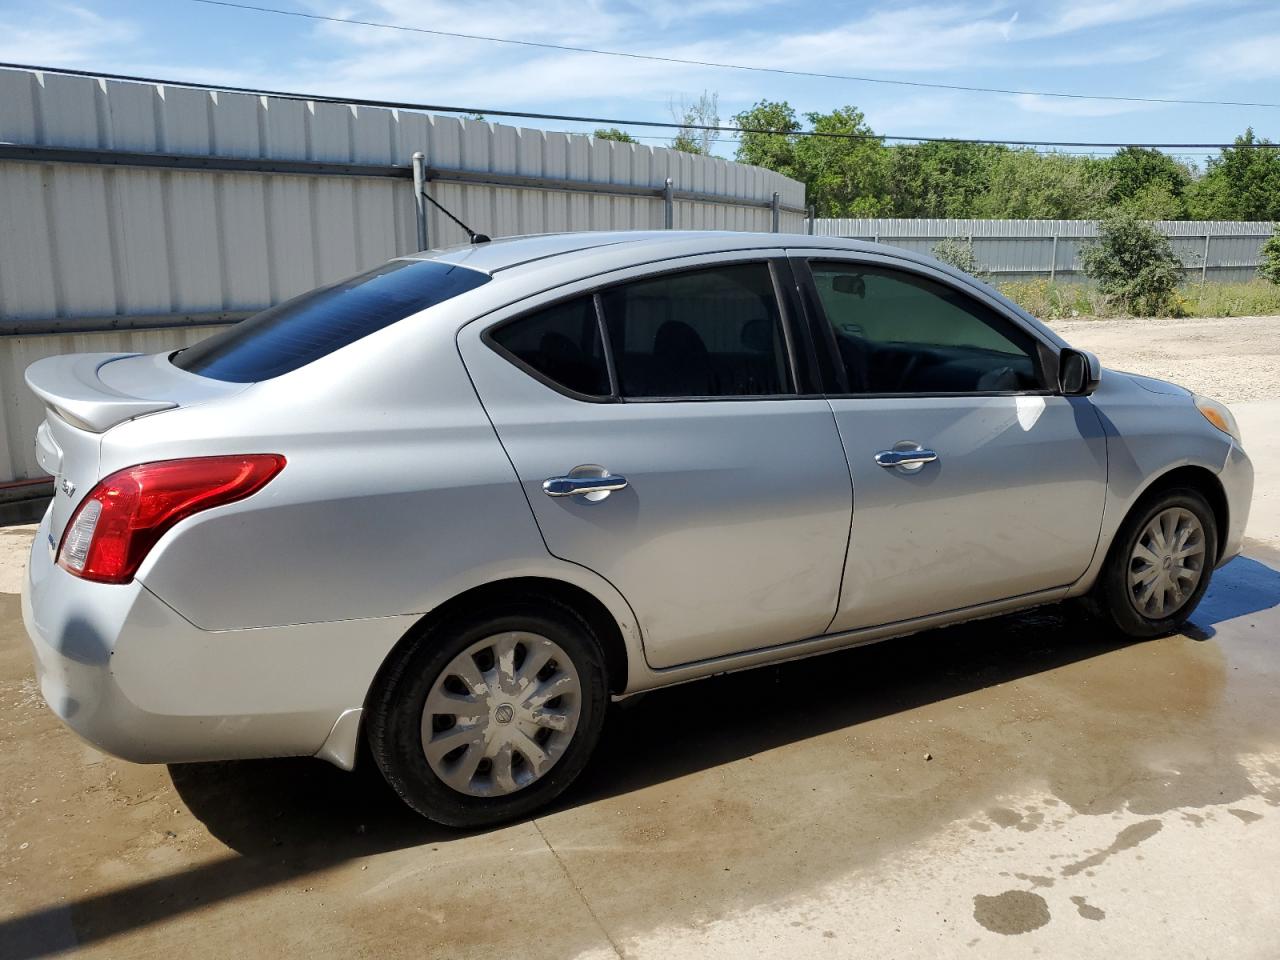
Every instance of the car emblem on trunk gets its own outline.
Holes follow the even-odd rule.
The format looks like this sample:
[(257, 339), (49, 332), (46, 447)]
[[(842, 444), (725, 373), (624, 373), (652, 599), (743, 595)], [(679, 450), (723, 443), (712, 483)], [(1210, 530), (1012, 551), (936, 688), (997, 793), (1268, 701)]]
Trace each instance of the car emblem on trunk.
[(76, 488), (74, 483), (63, 477), (59, 482), (59, 486), (61, 490), (66, 496), (71, 497), (74, 493)]

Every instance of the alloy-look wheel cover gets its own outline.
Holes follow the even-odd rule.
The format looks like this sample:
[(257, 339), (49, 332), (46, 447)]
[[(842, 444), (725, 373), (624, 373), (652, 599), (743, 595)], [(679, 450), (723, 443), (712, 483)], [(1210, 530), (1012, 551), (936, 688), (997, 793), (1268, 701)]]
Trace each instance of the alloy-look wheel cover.
[(1138, 537), (1129, 561), (1128, 576), (1130, 599), (1138, 613), (1149, 619), (1159, 620), (1173, 615), (1185, 605), (1203, 577), (1206, 552), (1205, 534), (1202, 523), (1191, 511), (1180, 507), (1172, 507), (1162, 511), (1150, 520)]
[(581, 682), (573, 662), (558, 644), (546, 637), (531, 632), (504, 632), (479, 640), (450, 661), (435, 680), (425, 701), (421, 724), (422, 748), (429, 766), (444, 784), (461, 793), (481, 798), (512, 794), (544, 776), (564, 753), (573, 738), (579, 719), (582, 700)]

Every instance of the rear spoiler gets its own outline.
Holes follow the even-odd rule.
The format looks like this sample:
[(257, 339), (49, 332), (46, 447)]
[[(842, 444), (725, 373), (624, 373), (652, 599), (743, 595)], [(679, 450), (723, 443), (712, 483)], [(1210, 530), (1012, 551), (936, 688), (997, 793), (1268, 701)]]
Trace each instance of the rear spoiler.
[(26, 368), (25, 379), (28, 386), (45, 405), (75, 427), (101, 434), (114, 425), (143, 415), (177, 407), (178, 403), (171, 400), (150, 400), (123, 394), (107, 386), (98, 376), (99, 369), (107, 363), (139, 355), (131, 353), (91, 353), (49, 357), (37, 361)]

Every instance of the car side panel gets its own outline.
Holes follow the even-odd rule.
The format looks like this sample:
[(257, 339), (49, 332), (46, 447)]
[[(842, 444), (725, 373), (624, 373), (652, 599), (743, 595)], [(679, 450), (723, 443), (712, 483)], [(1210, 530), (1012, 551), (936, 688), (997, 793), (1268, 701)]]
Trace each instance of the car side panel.
[[(338, 362), (338, 354), (214, 405), (190, 407), (140, 419), (113, 429), (104, 437), (104, 471), (139, 461), (234, 452), (280, 452), (289, 460), (285, 470), (255, 497), (186, 519), (166, 535), (143, 563), (138, 578), (166, 603), (203, 630), (227, 630), (424, 613), (471, 587), (513, 576), (565, 576), (576, 568), (548, 555), (509, 463), (461, 365), (450, 328), (442, 329), (438, 342), (427, 330), (417, 343), (389, 337), (380, 348), (371, 341)], [(628, 630), (626, 603), (596, 577), (589, 588)], [(297, 402), (314, 392), (324, 403)]]
[[(1179, 467), (1197, 466), (1219, 476), (1233, 445), (1230, 437), (1213, 427), (1196, 410), (1190, 393), (1181, 388), (1105, 369), (1098, 388), (1091, 397), (1107, 438), (1109, 471), (1101, 534), (1091, 566), (1069, 591), (1072, 596), (1086, 592), (1096, 579), (1118, 529), (1137, 500), (1163, 475)], [(1233, 513), (1248, 513), (1248, 495), (1252, 488), (1252, 472), (1250, 468), (1247, 489), (1229, 500)]]
[[(469, 372), (515, 466), (550, 552), (597, 572), (626, 596), (643, 629), (646, 662), (659, 668), (790, 642), (824, 633), (834, 613), (846, 547), (852, 499), (848, 469), (828, 402), (818, 397), (595, 403), (566, 397), (521, 370), (482, 341), (484, 328), (593, 285), (595, 281), (548, 292), (468, 325), (457, 338)], [(594, 504), (573, 498), (551, 500), (541, 492), (544, 479), (593, 463), (629, 478), (630, 487)], [(630, 278), (630, 273), (599, 278), (601, 284)]]

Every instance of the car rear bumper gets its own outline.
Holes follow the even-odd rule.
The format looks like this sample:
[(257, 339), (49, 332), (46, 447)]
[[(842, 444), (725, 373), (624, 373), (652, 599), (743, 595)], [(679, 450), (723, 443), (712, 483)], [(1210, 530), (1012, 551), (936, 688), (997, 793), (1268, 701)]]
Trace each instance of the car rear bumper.
[(1242, 550), (1249, 515), (1254, 484), (1254, 471), (1250, 459), (1240, 446), (1233, 442), (1219, 477), (1226, 497), (1228, 510), (1228, 527), (1224, 540), (1224, 547), (1219, 561), (1219, 565), (1237, 556)]
[[(111, 754), (136, 762), (178, 762), (318, 754), (342, 766), (349, 766), (354, 746), (350, 715), (359, 709), (383, 656), (409, 626), (404, 617), (228, 631), (205, 631), (194, 626), (137, 581), (123, 585), (94, 584), (71, 575), (54, 563), (47, 514), (37, 530), (23, 584), (22, 609), (42, 696), (56, 715), (85, 740)], [(349, 744), (337, 751), (329, 741), (338, 726)]]

